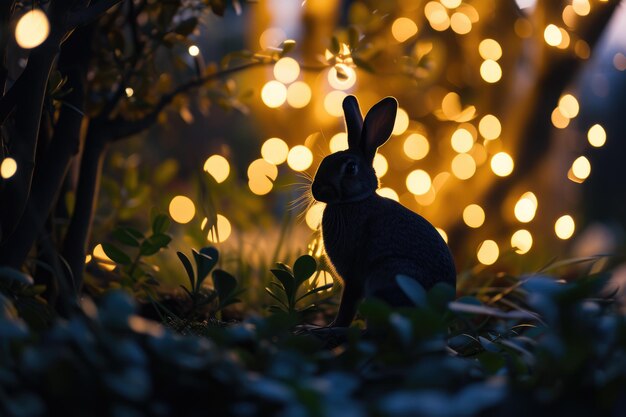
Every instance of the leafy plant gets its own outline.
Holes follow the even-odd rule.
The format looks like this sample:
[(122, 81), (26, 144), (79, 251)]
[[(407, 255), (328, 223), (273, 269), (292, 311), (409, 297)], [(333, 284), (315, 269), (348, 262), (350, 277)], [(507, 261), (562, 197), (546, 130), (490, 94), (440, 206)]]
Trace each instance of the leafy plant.
[[(238, 288), (237, 280), (230, 274), (224, 270), (218, 269), (213, 270), (219, 259), (219, 251), (215, 248), (210, 246), (199, 249), (201, 251), (192, 250), (193, 257), (196, 267), (195, 271), (188, 257), (183, 252), (177, 252), (178, 257), (183, 265), (185, 269), (190, 285), (189, 289), (181, 284), (181, 287), (190, 298), (192, 302), (192, 306), (189, 315), (197, 314), (199, 309), (208, 305), (216, 301), (217, 305), (213, 310), (214, 315), (230, 305), (241, 301), (236, 297), (244, 291)], [(208, 290), (203, 288), (203, 284), (212, 269), (213, 290)]]
[(117, 242), (129, 248), (136, 253), (131, 257), (126, 250), (122, 249), (116, 245), (109, 243), (103, 243), (102, 247), (106, 255), (114, 262), (120, 266), (121, 277), (120, 282), (123, 287), (130, 288), (136, 291), (152, 294), (154, 287), (158, 285), (158, 281), (153, 278), (154, 267), (143, 261), (144, 257), (152, 256), (168, 246), (172, 238), (167, 232), (170, 222), (168, 216), (159, 213), (153, 216), (150, 236), (146, 236), (136, 229), (126, 226), (119, 226), (113, 231), (112, 236)]
[(277, 263), (277, 268), (270, 270), (277, 281), (270, 281), (270, 287), (266, 287), (265, 290), (278, 304), (274, 304), (270, 306), (270, 311), (274, 312), (281, 311), (291, 315), (300, 315), (307, 311), (315, 308), (315, 304), (301, 305), (303, 300), (313, 295), (332, 288), (334, 284), (327, 284), (320, 286), (312, 285), (308, 286), (304, 285), (313, 275), (317, 270), (317, 262), (311, 255), (302, 255), (294, 263), (293, 269), (287, 265), (282, 263)]

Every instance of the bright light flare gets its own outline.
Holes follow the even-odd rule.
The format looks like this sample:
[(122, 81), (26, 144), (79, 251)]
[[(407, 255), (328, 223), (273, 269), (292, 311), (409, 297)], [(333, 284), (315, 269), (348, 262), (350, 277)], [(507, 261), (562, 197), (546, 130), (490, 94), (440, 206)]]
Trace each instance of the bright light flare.
[(232, 232), (232, 227), (230, 221), (226, 217), (221, 214), (217, 214), (217, 219), (216, 224), (209, 231), (207, 237), (208, 241), (215, 243), (221, 243), (226, 241), (230, 236)]
[(181, 224), (185, 224), (190, 222), (196, 214), (195, 206), (192, 200), (185, 196), (179, 195), (174, 197), (171, 201), (169, 205), (169, 213), (171, 218), (176, 222)]
[(403, 146), (404, 153), (410, 158), (414, 160), (420, 160), (424, 158), (428, 155), (430, 147), (429, 143), (427, 138), (421, 134), (413, 133), (408, 136), (405, 140)]
[(502, 75), (502, 70), (500, 66), (496, 61), (490, 59), (486, 59), (481, 65), (480, 70), (481, 77), (488, 83), (496, 83), (501, 79)]
[(573, 218), (569, 215), (564, 215), (557, 219), (554, 226), (555, 232), (558, 238), (564, 240), (571, 238), (574, 233), (575, 229), (575, 223)]
[(273, 72), (275, 79), (285, 84), (289, 84), (297, 79), (300, 73), (300, 66), (298, 62), (294, 59), (289, 57), (285, 57), (278, 60), (274, 66)]
[(287, 89), (284, 84), (278, 81), (273, 80), (266, 83), (263, 87), (261, 91), (261, 98), (265, 105), (271, 108), (276, 108), (281, 106), (286, 101), (287, 97)]
[(17, 171), (18, 166), (16, 160), (10, 157), (8, 157), (3, 159), (0, 165), (0, 176), (4, 179), (8, 179), (12, 177)]
[(464, 208), (463, 215), (463, 219), (466, 225), (473, 228), (478, 228), (482, 226), (485, 220), (485, 213), (481, 206), (475, 204), (471, 204)]
[(220, 155), (211, 155), (205, 162), (203, 168), (205, 172), (209, 173), (219, 184), (226, 180), (230, 172), (230, 167), (229, 163), (227, 159)]
[(287, 102), (291, 107), (299, 109), (307, 106), (312, 98), (312, 93), (311, 89), (308, 84), (302, 81), (297, 81), (289, 85), (287, 89)]
[(524, 229), (520, 229), (514, 233), (511, 238), (511, 244), (512, 248), (514, 248), (516, 253), (520, 254), (524, 254), (528, 252), (531, 248), (533, 243), (533, 239), (532, 235), (529, 231)]
[(505, 177), (511, 174), (514, 168), (514, 162), (512, 158), (508, 153), (504, 152), (499, 152), (492, 157), (491, 162), (491, 168), (495, 175), (502, 177)]
[(499, 248), (496, 242), (492, 240), (484, 240), (480, 245), (477, 251), (477, 258), (480, 263), (484, 265), (490, 265), (494, 264), (497, 260), (499, 256)]
[(413, 171), (409, 173), (406, 179), (406, 184), (407, 188), (412, 194), (417, 195), (424, 195), (430, 190), (432, 183), (430, 176), (426, 171), (419, 169)]
[(289, 151), (289, 147), (285, 141), (279, 138), (274, 137), (266, 140), (263, 144), (261, 148), (261, 154), (264, 160), (274, 165), (279, 165), (283, 163), (287, 160), (287, 156)]
[(311, 165), (313, 160), (313, 156), (310, 150), (305, 146), (301, 145), (297, 145), (290, 150), (288, 154), (287, 162), (290, 168), (294, 170), (299, 172), (308, 169)]
[(409, 18), (404, 17), (400, 17), (395, 20), (392, 25), (391, 30), (393, 37), (400, 43), (404, 42), (414, 36), (418, 32), (418, 28), (414, 21)]
[(47, 38), (50, 31), (50, 27), (48, 19), (45, 13), (40, 9), (34, 9), (25, 13), (18, 21), (15, 30), (15, 38), (17, 43), (21, 48), (28, 49), (34, 48), (42, 44)]
[(606, 132), (603, 127), (599, 124), (595, 124), (589, 129), (587, 134), (588, 142), (594, 147), (602, 147), (606, 142), (607, 137)]

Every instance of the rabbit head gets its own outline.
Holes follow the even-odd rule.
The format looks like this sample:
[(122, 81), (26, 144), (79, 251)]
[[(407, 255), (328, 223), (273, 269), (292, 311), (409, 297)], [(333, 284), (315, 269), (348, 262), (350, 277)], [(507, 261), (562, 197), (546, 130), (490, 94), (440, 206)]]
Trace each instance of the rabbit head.
[(392, 97), (386, 97), (373, 106), (363, 120), (356, 96), (348, 95), (343, 102), (343, 107), (347, 131), (349, 149), (331, 154), (323, 159), (315, 175), (311, 190), (315, 200), (329, 204), (360, 201), (372, 195), (378, 187), (378, 181), (373, 166), (373, 160), (378, 148), (387, 141), (393, 130), (398, 105), (396, 99)]

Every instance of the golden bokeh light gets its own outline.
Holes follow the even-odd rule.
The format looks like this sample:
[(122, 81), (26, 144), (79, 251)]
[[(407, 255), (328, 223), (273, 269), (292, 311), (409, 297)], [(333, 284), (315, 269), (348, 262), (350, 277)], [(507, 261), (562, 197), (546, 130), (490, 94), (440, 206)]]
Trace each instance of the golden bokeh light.
[(400, 17), (395, 20), (392, 25), (391, 30), (393, 37), (399, 42), (404, 42), (414, 36), (418, 32), (418, 28), (414, 21), (409, 18), (405, 17)]
[(561, 111), (560, 107), (556, 107), (553, 111), (551, 115), (551, 119), (552, 123), (555, 127), (560, 129), (564, 129), (569, 125), (570, 119), (564, 115)]
[(588, 43), (582, 39), (578, 39), (575, 44), (575, 52), (578, 57), (582, 59), (587, 59), (590, 57), (591, 51), (590, 47)]
[(302, 108), (308, 105), (312, 97), (312, 93), (311, 89), (307, 83), (302, 81), (297, 81), (289, 85), (287, 89), (287, 102), (291, 107), (296, 108)]
[(337, 90), (347, 90), (353, 87), (356, 82), (356, 74), (355, 70), (351, 67), (347, 65), (341, 64), (337, 64), (337, 65), (329, 69), (327, 78), (329, 83), (331, 87)]
[(262, 49), (276, 48), (284, 41), (287, 39), (287, 35), (282, 29), (275, 27), (271, 27), (265, 30), (264, 30), (259, 39), (259, 44)]
[(284, 84), (278, 81), (273, 80), (266, 83), (263, 87), (261, 91), (261, 98), (265, 105), (271, 108), (276, 108), (281, 106), (286, 101), (287, 97), (287, 89)]
[(200, 50), (197, 45), (192, 45), (188, 47), (188, 52), (190, 56), (195, 57), (199, 55), (200, 51)]
[(500, 45), (496, 40), (487, 38), (481, 41), (479, 45), (479, 53), (481, 57), (485, 60), (492, 60), (496, 61), (500, 59), (502, 55), (502, 49)]
[(562, 115), (570, 119), (574, 118), (578, 115), (579, 111), (579, 105), (578, 101), (574, 96), (570, 94), (566, 94), (560, 98), (558, 103), (558, 107)]
[(0, 176), (4, 179), (8, 179), (12, 177), (17, 171), (18, 166), (16, 160), (10, 157), (5, 157), (0, 165)]
[(514, 208), (514, 214), (517, 220), (523, 223), (528, 223), (534, 219), (538, 205), (536, 197), (532, 192), (528, 192), (523, 194), (521, 198), (517, 202)]
[(501, 79), (502, 75), (502, 70), (499, 64), (495, 60), (488, 59), (483, 62), (480, 67), (480, 73), (483, 80), (489, 83), (496, 83)]
[(495, 140), (500, 136), (501, 132), (501, 124), (499, 120), (495, 115), (487, 114), (480, 120), (479, 125), (479, 132), (485, 139), (490, 140)]
[(447, 30), (450, 26), (450, 19), (447, 11), (444, 6), (440, 3), (435, 1), (429, 1), (425, 6), (424, 12), (426, 17), (429, 21), (429, 23), (434, 30), (439, 31), (443, 31)]
[(219, 184), (226, 180), (230, 172), (230, 167), (229, 163), (227, 159), (220, 155), (211, 155), (205, 162), (203, 168), (205, 172), (209, 173)]
[(511, 247), (519, 254), (524, 254), (530, 251), (533, 243), (533, 239), (532, 235), (529, 231), (524, 229), (520, 229), (513, 233), (511, 240)]
[(472, 156), (468, 154), (463, 153), (455, 156), (452, 161), (451, 166), (452, 173), (458, 178), (462, 180), (466, 180), (470, 178), (475, 174), (476, 170), (476, 163)]
[(494, 264), (497, 260), (499, 256), (499, 248), (496, 242), (492, 240), (484, 240), (479, 246), (477, 252), (477, 258), (480, 263), (484, 265), (490, 265)]
[(453, 120), (461, 113), (462, 109), (461, 101), (460, 96), (454, 92), (450, 92), (445, 95), (442, 101), (441, 108), (443, 113), (448, 119)]
[(571, 168), (573, 173), (576, 178), (583, 180), (589, 177), (591, 170), (591, 165), (588, 159), (584, 156), (579, 156), (573, 163)]
[(297, 145), (290, 150), (288, 154), (287, 162), (290, 168), (296, 171), (303, 171), (307, 169), (311, 166), (313, 160), (313, 156), (310, 150), (305, 146), (301, 145)]
[(324, 210), (326, 204), (318, 202), (311, 206), (307, 211), (305, 217), (305, 221), (307, 225), (310, 229), (314, 231), (318, 229), (321, 223)]
[(464, 35), (470, 32), (472, 28), (472, 23), (470, 19), (466, 14), (459, 12), (454, 12), (450, 19), (450, 26), (454, 32), (460, 35)]
[(452, 148), (459, 153), (465, 153), (469, 152), (472, 148), (474, 144), (474, 139), (471, 133), (467, 130), (463, 128), (459, 128), (452, 134), (451, 141)]
[(446, 232), (442, 229), (438, 227), (435, 228), (445, 242), (448, 243), (448, 237)]
[(221, 243), (226, 241), (230, 236), (232, 232), (232, 227), (230, 221), (226, 217), (221, 214), (217, 214), (216, 224), (209, 231), (207, 237), (208, 241), (215, 243)]
[(582, 16), (586, 16), (590, 13), (591, 9), (591, 6), (588, 0), (573, 0), (572, 2), (572, 6), (573, 10), (577, 15)]
[(567, 5), (563, 10), (562, 15), (562, 19), (565, 24), (569, 27), (571, 28), (575, 27), (577, 19), (577, 16), (572, 5)]
[(559, 239), (566, 240), (572, 237), (574, 233), (575, 229), (575, 223), (573, 218), (569, 215), (565, 215), (560, 217), (559, 217), (555, 223), (554, 229), (556, 234)]
[(462, 0), (440, 0), (443, 5), (447, 8), (450, 9), (454, 9), (460, 6), (462, 2)]
[(171, 201), (169, 205), (169, 213), (171, 218), (176, 222), (181, 224), (185, 224), (190, 222), (194, 218), (196, 210), (193, 201), (189, 198), (185, 196), (179, 195), (174, 197)]
[(553, 24), (549, 24), (544, 31), (544, 37), (545, 41), (548, 45), (556, 47), (556, 46), (560, 45), (563, 40), (562, 33), (559, 27)]
[(128, 87), (126, 88), (125, 89), (125, 93), (128, 98), (132, 97), (134, 95), (134, 91), (133, 88), (129, 87)]
[(474, 228), (478, 228), (482, 226), (485, 220), (485, 213), (481, 206), (474, 204), (469, 204), (463, 211), (462, 217), (464, 221), (467, 226)]
[(342, 103), (347, 94), (340, 90), (333, 90), (326, 95), (324, 99), (324, 108), (329, 115), (336, 117), (343, 117), (343, 112)]
[(283, 163), (287, 160), (287, 156), (289, 151), (289, 147), (285, 141), (279, 138), (274, 137), (266, 140), (263, 144), (261, 148), (261, 154), (264, 160), (274, 165), (279, 165)]
[(387, 187), (383, 187), (376, 190), (376, 193), (381, 196), (387, 198), (391, 199), (397, 202), (399, 202), (399, 196), (395, 190), (391, 188)]
[(386, 158), (382, 155), (378, 153), (377, 153), (374, 158), (373, 163), (373, 167), (375, 171), (376, 177), (381, 178), (387, 173), (388, 169), (388, 163)]
[(417, 133), (413, 133), (408, 136), (405, 140), (403, 146), (403, 150), (406, 155), (410, 158), (414, 160), (420, 160), (424, 158), (428, 155), (430, 147), (429, 143), (426, 137), (422, 135)]
[(587, 134), (588, 142), (594, 147), (602, 147), (606, 142), (607, 137), (606, 132), (603, 127), (599, 124), (595, 124), (589, 129)]
[[(270, 182), (276, 179), (278, 175), (278, 170), (276, 166), (263, 158), (259, 158), (250, 163), (247, 172), (248, 178), (251, 180), (259, 179), (260, 180), (266, 179), (270, 180)], [(260, 183), (264, 181), (256, 181)]]
[(427, 193), (431, 188), (431, 184), (432, 184), (430, 175), (424, 170), (419, 169), (413, 171), (409, 173), (406, 179), (406, 184), (407, 188), (412, 194), (417, 195), (423, 195)]
[(397, 111), (394, 125), (392, 135), (400, 135), (404, 133), (408, 129), (409, 123), (409, 117), (407, 112), (403, 108), (398, 108)]
[(300, 73), (300, 66), (298, 62), (294, 59), (289, 57), (283, 57), (276, 62), (273, 69), (273, 73), (276, 80), (280, 81), (281, 83), (288, 84), (296, 80)]
[(329, 147), (332, 153), (333, 153), (348, 149), (349, 145), (348, 144), (348, 140), (346, 132), (339, 132), (332, 137), (329, 143)]
[(263, 176), (251, 177), (248, 182), (248, 186), (252, 193), (260, 196), (268, 194), (273, 188), (273, 182), (268, 178)]
[(570, 36), (568, 32), (564, 29), (563, 28), (559, 28), (561, 35), (562, 41), (556, 46), (560, 49), (567, 49), (570, 44)]
[(33, 9), (26, 12), (19, 20), (15, 28), (15, 38), (17, 43), (21, 48), (28, 49), (34, 48), (42, 44), (48, 36), (50, 31), (50, 27), (48, 19), (45, 13), (40, 9)]
[(504, 152), (499, 152), (492, 157), (490, 165), (493, 172), (498, 176), (503, 177), (507, 176), (511, 174), (514, 168), (514, 162), (512, 158), (508, 153)]
[(109, 258), (104, 251), (102, 244), (97, 244), (94, 248), (92, 252), (94, 260), (98, 261), (98, 266), (105, 270), (110, 271), (114, 270), (116, 266), (114, 261)]

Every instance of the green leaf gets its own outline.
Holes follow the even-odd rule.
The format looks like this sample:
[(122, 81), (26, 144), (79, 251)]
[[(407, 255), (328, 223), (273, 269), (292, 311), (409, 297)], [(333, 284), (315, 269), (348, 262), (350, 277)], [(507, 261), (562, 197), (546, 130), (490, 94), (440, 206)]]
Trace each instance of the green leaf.
[(115, 262), (123, 265), (127, 265), (132, 262), (130, 257), (120, 249), (113, 245), (108, 243), (102, 243), (102, 247), (105, 253), (109, 258)]
[(213, 247), (210, 246), (201, 248), (199, 252), (192, 250), (196, 264), (197, 272), (197, 277), (196, 288), (200, 288), (202, 283), (212, 269), (214, 268), (218, 261), (219, 257), (219, 253), (217, 249)]
[(282, 300), (281, 301), (280, 297), (273, 292), (272, 293), (271, 289), (266, 287), (265, 290), (268, 294), (286, 308), (288, 308), (287, 307), (286, 303)]
[(295, 287), (294, 277), (286, 271), (279, 269), (271, 269), (272, 274), (279, 280), (282, 285), (288, 300), (294, 300), (296, 285)]
[(374, 73), (374, 69), (370, 64), (370, 63), (356, 56), (352, 56), (354, 62), (359, 68), (364, 70), (370, 73)]
[(187, 256), (183, 253), (179, 251), (177, 251), (177, 255), (184, 267), (186, 271), (189, 280), (191, 284), (191, 289), (194, 290), (195, 288), (195, 274), (191, 263)]
[(280, 55), (283, 56), (287, 54), (294, 49), (296, 45), (296, 41), (291, 39), (290, 39), (283, 41), (280, 46), (282, 50)]
[(220, 269), (215, 269), (212, 274), (214, 287), (218, 295), (219, 301), (222, 306), (232, 295), (237, 287), (237, 281), (232, 275), (227, 272)]
[(283, 270), (287, 272), (292, 275), (293, 275), (293, 272), (291, 267), (283, 263), (279, 262), (276, 263), (276, 264), (278, 268)]
[(163, 214), (158, 214), (160, 215), (156, 215), (153, 221), (152, 225), (152, 229), (154, 234), (162, 234), (166, 232), (169, 227), (170, 222), (169, 217)]
[(413, 278), (405, 275), (396, 275), (395, 279), (398, 284), (402, 290), (415, 306), (426, 307), (427, 303), (427, 298), (425, 290), (419, 282)]
[(163, 234), (155, 234), (142, 242), (140, 249), (140, 253), (144, 256), (148, 256), (152, 255), (156, 253), (161, 249), (167, 246), (172, 240), (171, 236)]
[(326, 284), (322, 286), (314, 288), (298, 298), (297, 301), (299, 301), (309, 296), (332, 288), (334, 284), (330, 283), (332, 284)]
[(123, 227), (119, 227), (113, 231), (112, 236), (121, 243), (126, 245), (135, 247), (139, 247), (140, 245), (139, 241), (127, 230)]
[(198, 19), (195, 17), (191, 17), (180, 22), (174, 29), (174, 32), (186, 37), (192, 33), (196, 27), (198, 23)]
[(303, 255), (297, 259), (294, 265), (293, 272), (294, 277), (297, 285), (298, 286), (312, 276), (315, 272), (317, 268), (317, 264), (315, 260), (312, 256), (308, 255)]

